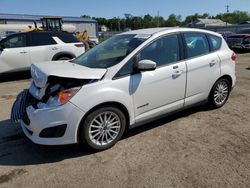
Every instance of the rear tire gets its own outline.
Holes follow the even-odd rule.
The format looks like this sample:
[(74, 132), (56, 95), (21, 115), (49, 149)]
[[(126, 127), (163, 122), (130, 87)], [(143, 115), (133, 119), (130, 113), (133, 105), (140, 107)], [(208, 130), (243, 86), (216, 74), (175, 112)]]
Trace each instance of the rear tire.
[(230, 82), (226, 79), (219, 79), (214, 85), (211, 91), (209, 98), (209, 105), (213, 108), (219, 108), (223, 106), (227, 101), (230, 94), (231, 88)]
[(104, 106), (99, 108), (87, 115), (87, 116), (84, 120), (80, 130), (79, 139), (80, 143), (83, 144), (89, 148), (95, 150), (101, 151), (109, 148), (116, 144), (124, 134), (126, 125), (126, 119), (124, 113), (119, 109), (115, 107), (111, 106)]

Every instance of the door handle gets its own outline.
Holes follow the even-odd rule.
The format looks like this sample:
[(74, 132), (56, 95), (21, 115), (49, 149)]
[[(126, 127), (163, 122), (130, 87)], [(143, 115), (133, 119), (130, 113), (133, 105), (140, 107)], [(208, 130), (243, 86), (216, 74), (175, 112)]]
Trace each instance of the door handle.
[(53, 47), (52, 50), (58, 50), (58, 48), (57, 47)]
[(213, 66), (218, 62), (216, 60), (212, 60), (209, 64), (211, 68)]
[(26, 51), (21, 51), (20, 54), (26, 54), (28, 52)]
[(174, 79), (180, 76), (183, 72), (182, 70), (177, 70), (179, 71), (175, 71), (172, 75), (172, 76)]

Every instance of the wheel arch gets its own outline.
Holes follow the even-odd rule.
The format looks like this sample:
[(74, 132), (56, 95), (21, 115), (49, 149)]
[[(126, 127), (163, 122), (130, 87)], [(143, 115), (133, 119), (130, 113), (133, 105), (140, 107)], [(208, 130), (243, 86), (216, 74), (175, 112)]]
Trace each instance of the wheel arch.
[(230, 89), (231, 91), (233, 81), (231, 76), (226, 74), (227, 75), (224, 75), (217, 79), (212, 86), (209, 93), (208, 98), (209, 98), (213, 89), (214, 85), (217, 81), (221, 79), (225, 79), (229, 81), (230, 83)]
[(232, 87), (233, 81), (231, 76), (226, 74), (226, 75), (221, 76), (219, 79), (217, 79), (215, 83), (219, 80), (221, 79), (225, 79), (229, 81), (230, 83), (230, 90)]
[(111, 106), (116, 107), (121, 110), (124, 114), (126, 119), (126, 128), (125, 132), (129, 127), (130, 121), (130, 117), (128, 109), (121, 103), (119, 102), (111, 101), (109, 102), (105, 102), (97, 105), (90, 109), (82, 118), (78, 126), (77, 131), (77, 141), (79, 144), (79, 138), (82, 126), (83, 126), (83, 123), (86, 117), (91, 113), (97, 109), (101, 107), (107, 106)]
[(52, 61), (55, 61), (61, 57), (66, 57), (75, 58), (76, 57), (75, 54), (74, 54), (70, 52), (62, 51), (64, 52), (59, 52), (54, 55), (52, 59)]

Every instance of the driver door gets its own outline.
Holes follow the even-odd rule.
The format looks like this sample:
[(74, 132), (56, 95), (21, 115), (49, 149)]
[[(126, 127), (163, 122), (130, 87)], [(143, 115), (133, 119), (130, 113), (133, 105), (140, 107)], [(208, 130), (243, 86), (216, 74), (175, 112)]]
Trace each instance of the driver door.
[(181, 59), (181, 52), (179, 42), (179, 38), (178, 34), (164, 36), (158, 39), (150, 44), (139, 53), (139, 60), (143, 60), (147, 59), (156, 62), (157, 66), (156, 70), (152, 71), (146, 71), (135, 74), (132, 75), (132, 92), (134, 103), (136, 122), (138, 122), (161, 115), (178, 109), (182, 108), (184, 104), (185, 91), (186, 85), (186, 65), (185, 61)]

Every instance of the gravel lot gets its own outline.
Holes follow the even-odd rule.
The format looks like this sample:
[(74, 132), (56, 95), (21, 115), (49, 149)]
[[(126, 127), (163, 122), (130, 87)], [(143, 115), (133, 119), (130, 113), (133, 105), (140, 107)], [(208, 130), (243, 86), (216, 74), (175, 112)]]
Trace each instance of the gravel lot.
[(206, 187), (216, 187), (247, 188), (250, 184), (250, 62), (250, 54), (239, 54), (237, 62), (237, 83), (227, 103), (223, 108), (216, 110), (209, 110), (204, 107), (193, 108), (131, 130), (114, 148), (98, 153), (93, 153), (85, 150), (76, 145), (70, 146), (38, 146), (29, 141), (22, 133), (18, 124), (11, 124), (9, 120), (10, 110), (16, 94), (29, 85), (29, 80), (13, 81), (0, 83), (0, 187), (110, 187), (181, 187), (185, 188)]

